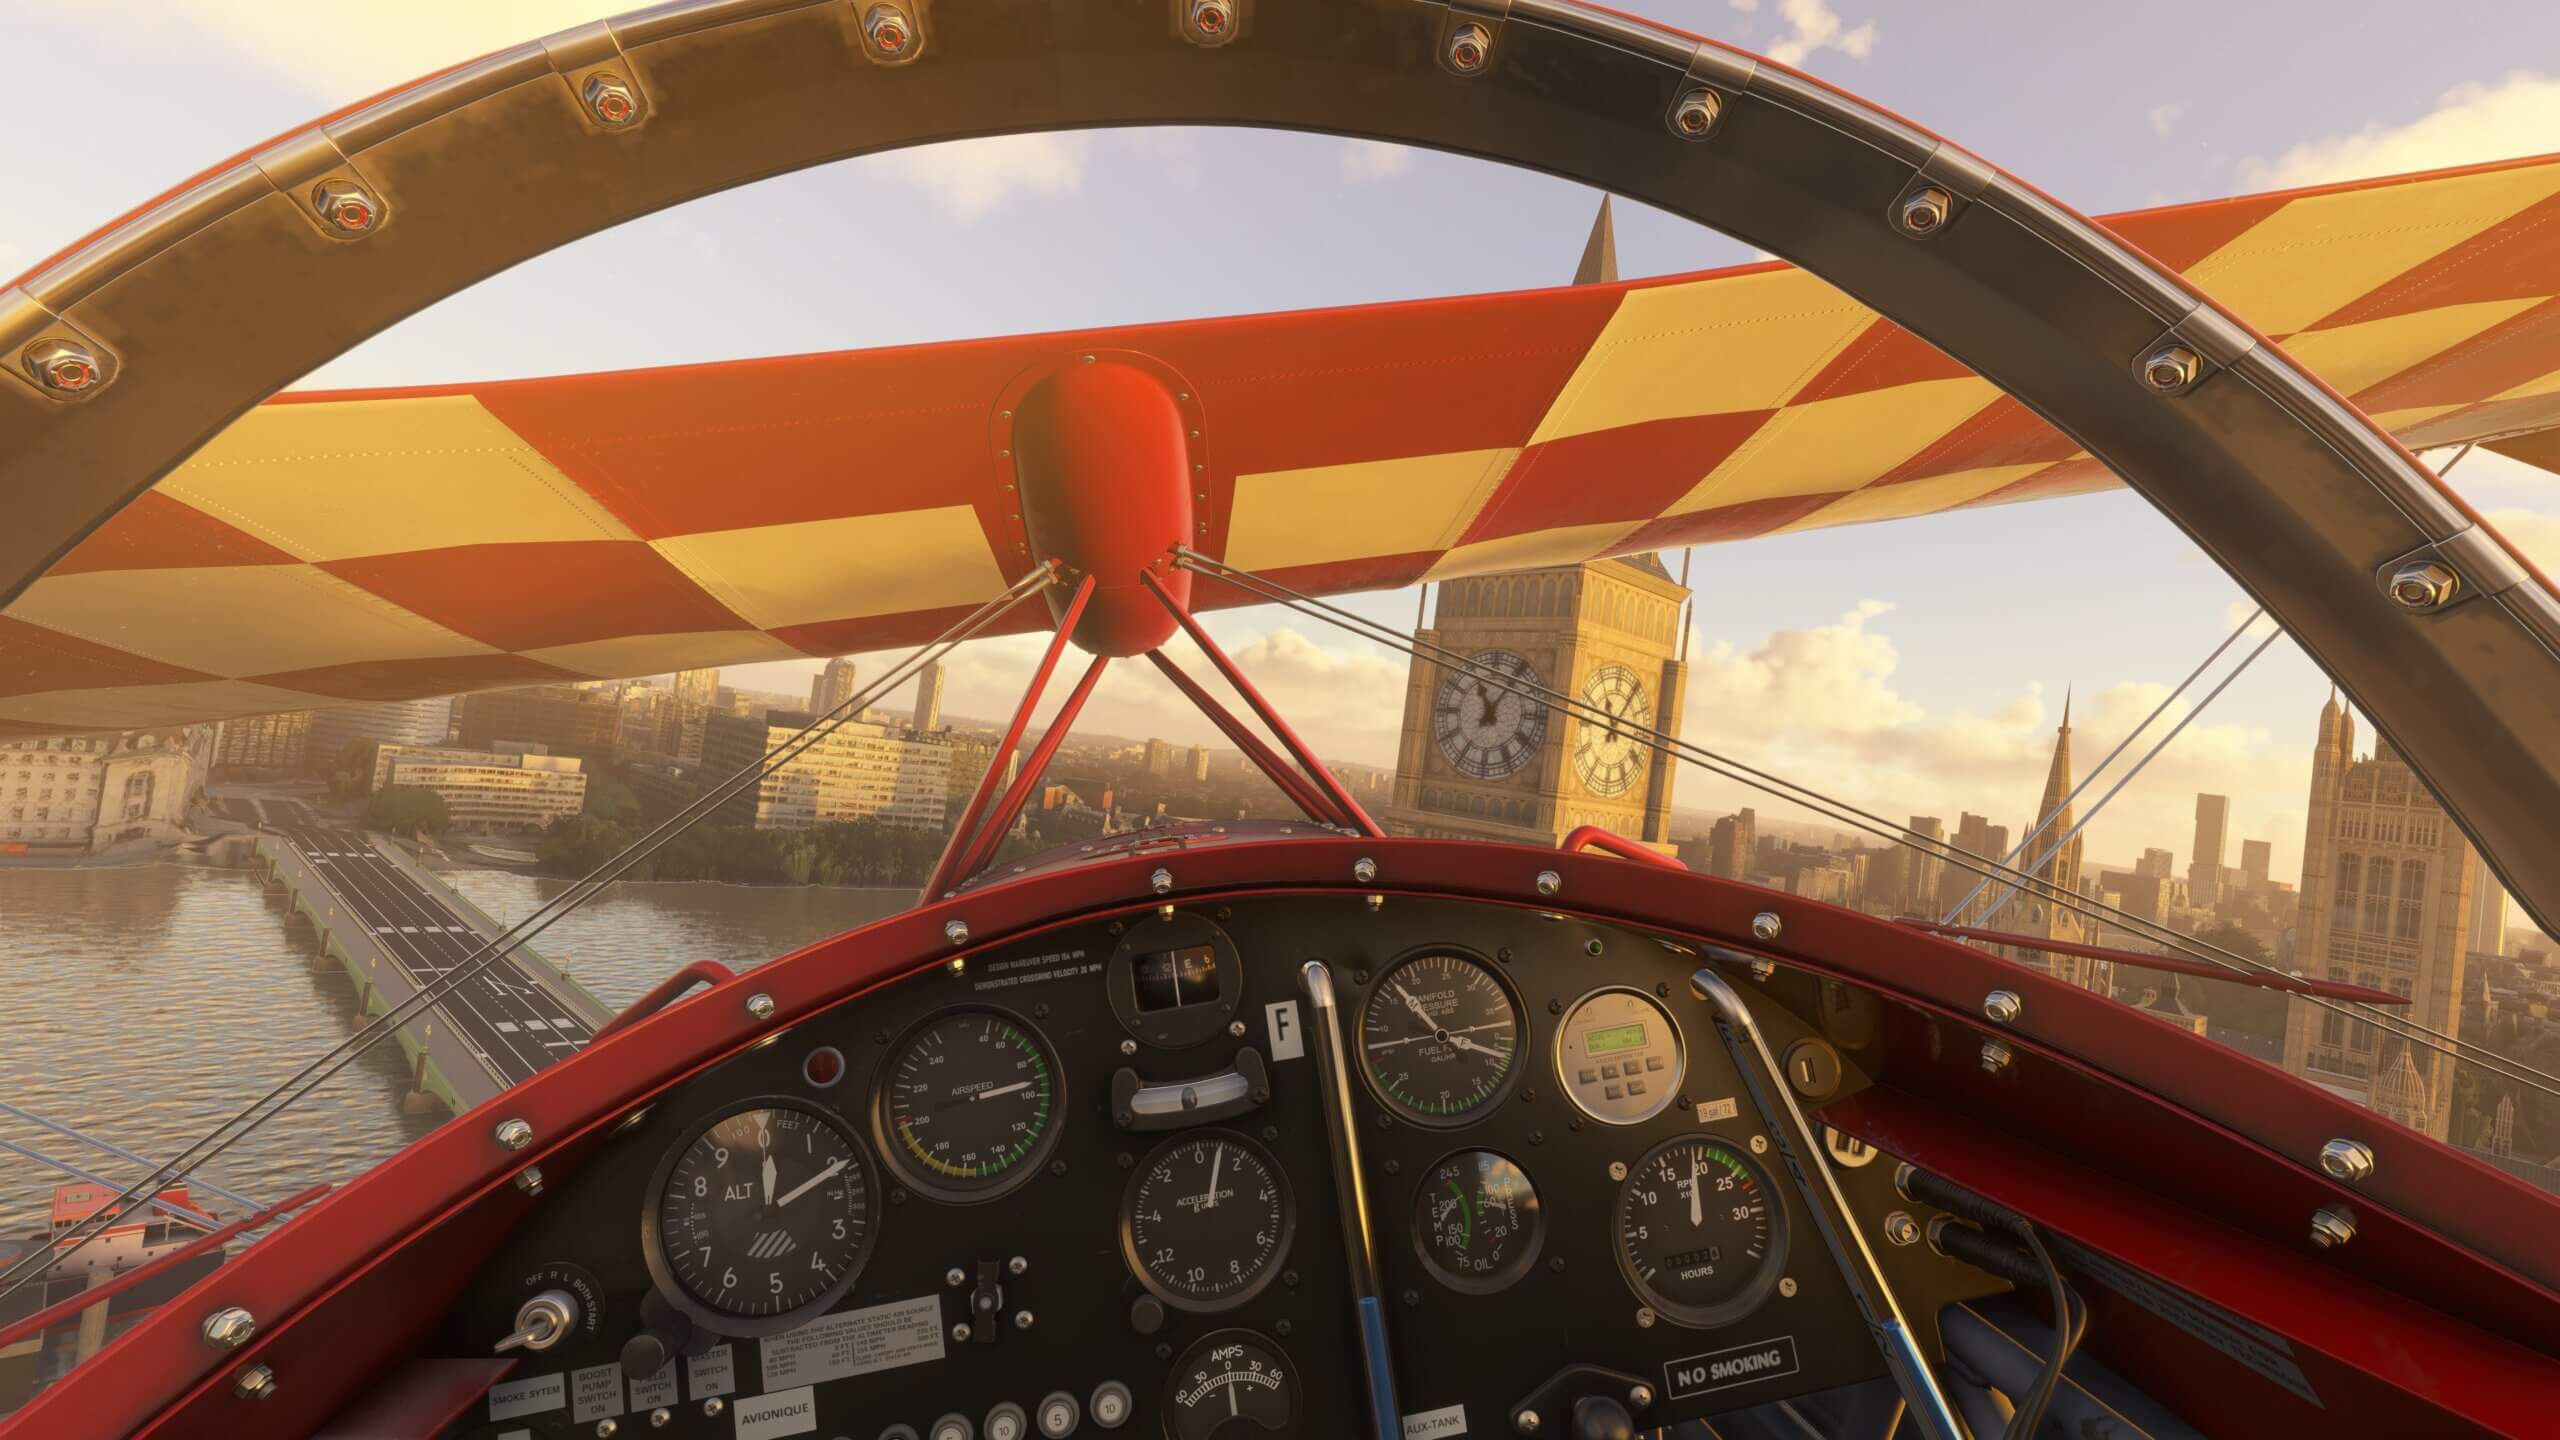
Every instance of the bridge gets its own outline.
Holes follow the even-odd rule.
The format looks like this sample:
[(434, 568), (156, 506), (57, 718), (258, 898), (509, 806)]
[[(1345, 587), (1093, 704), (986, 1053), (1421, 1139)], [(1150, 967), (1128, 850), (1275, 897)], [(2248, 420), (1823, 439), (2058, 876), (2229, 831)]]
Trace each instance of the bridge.
[[(507, 929), (392, 846), (364, 832), (332, 825), (299, 800), (228, 798), (220, 802), (231, 817), (259, 825), (258, 859), (291, 908), (313, 924), (323, 954), (343, 968), (357, 987), (359, 1020), (396, 1007), (469, 961)], [(529, 946), (520, 945), (413, 1016), (397, 1033), (415, 1092), (439, 1100), (458, 1115), (584, 1047), (613, 1011)]]

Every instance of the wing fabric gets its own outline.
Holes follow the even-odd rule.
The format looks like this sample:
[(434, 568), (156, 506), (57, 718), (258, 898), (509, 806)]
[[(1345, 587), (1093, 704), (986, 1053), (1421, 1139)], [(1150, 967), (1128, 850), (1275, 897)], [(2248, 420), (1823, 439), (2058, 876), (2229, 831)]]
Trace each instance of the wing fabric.
[[(0, 734), (75, 732), (876, 649), (927, 639), (1023, 572), (996, 418), (1021, 378), (1082, 351), (1140, 351), (1186, 378), (1207, 412), (1202, 548), (1320, 594), (2093, 491), (2117, 483), (2107, 469), (1981, 378), (1803, 271), (1767, 264), (1679, 277), (1542, 291), (643, 371), (397, 391), (288, 393), (243, 418), (90, 536), (0, 615)], [(2539, 454), (2560, 415), (2560, 159), (2551, 158), (2126, 214), (2105, 221), (2280, 343), (2413, 448), (2477, 441)]]

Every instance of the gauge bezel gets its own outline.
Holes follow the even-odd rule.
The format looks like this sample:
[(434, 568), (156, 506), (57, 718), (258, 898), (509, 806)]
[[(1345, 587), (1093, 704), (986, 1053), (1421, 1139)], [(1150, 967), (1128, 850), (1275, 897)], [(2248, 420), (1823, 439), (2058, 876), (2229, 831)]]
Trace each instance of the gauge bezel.
[[(1766, 1303), (1785, 1271), (1791, 1239), (1786, 1199), (1767, 1167), (1752, 1155), (1748, 1143), (1713, 1129), (1684, 1130), (1649, 1147), (1633, 1162), (1612, 1197), (1610, 1219), (1612, 1253), (1622, 1277), (1636, 1297), (1662, 1319), (1685, 1328), (1703, 1330), (1722, 1328), (1748, 1317)], [(1624, 1226), (1627, 1190), (1660, 1155), (1681, 1145), (1711, 1143), (1723, 1149), (1757, 1178), (1766, 1194), (1770, 1217), (1770, 1246), (1749, 1284), (1732, 1298), (1711, 1306), (1692, 1306), (1668, 1300), (1637, 1272), (1628, 1255)]]
[[(1242, 1134), (1222, 1127), (1207, 1126), (1175, 1132), (1146, 1153), (1133, 1169), (1118, 1209), (1117, 1230), (1124, 1264), (1147, 1292), (1172, 1308), (1191, 1314), (1218, 1314), (1239, 1308), (1259, 1296), (1285, 1268), (1298, 1223), (1294, 1192), (1285, 1170), (1269, 1147)], [(1255, 1154), (1280, 1190), (1281, 1228), (1262, 1273), (1236, 1294), (1204, 1301), (1180, 1294), (1160, 1282), (1140, 1259), (1133, 1227), (1135, 1205), (1146, 1178), (1162, 1156), (1177, 1148), (1209, 1139), (1219, 1139)]]
[[(1534, 1270), (1549, 1230), (1542, 1192), (1527, 1167), (1506, 1151), (1487, 1145), (1463, 1145), (1442, 1155), (1425, 1167), (1414, 1194), (1407, 1232), (1426, 1273), (1453, 1292), (1470, 1295), (1490, 1295), (1509, 1289)], [(1538, 1218), (1525, 1252), (1485, 1278), (1452, 1275), (1435, 1258), (1426, 1242), (1424, 1203), (1433, 1176), (1439, 1168), (1458, 1158), (1486, 1154), (1509, 1164), (1529, 1186), (1530, 1196), (1538, 1205)]]
[[(1434, 1130), (1455, 1130), (1488, 1118), (1519, 1087), (1525, 1059), (1535, 1045), (1530, 1016), (1521, 992), (1503, 966), (1468, 945), (1434, 943), (1422, 945), (1400, 952), (1379, 968), (1354, 1011), (1351, 1043), (1359, 1052), (1353, 1064), (1372, 1099), (1400, 1121)], [(1467, 961), (1492, 977), (1511, 1009), (1515, 1024), (1515, 1043), (1510, 1065), (1496, 1087), (1472, 1107), (1455, 1115), (1438, 1115), (1416, 1110), (1391, 1095), (1373, 1073), (1363, 1040), (1370, 1008), (1392, 977), (1411, 964), (1439, 955)]]
[[(1068, 1090), (1059, 1050), (1042, 1030), (1020, 1014), (1001, 1006), (973, 1002), (946, 1006), (920, 1017), (901, 1031), (883, 1051), (872, 1078), (868, 1120), (885, 1170), (898, 1187), (944, 1204), (981, 1205), (1012, 1194), (1040, 1172), (1057, 1143), (1065, 1124)], [(1049, 1124), (1029, 1151), (987, 1185), (972, 1187), (955, 1186), (942, 1177), (917, 1172), (890, 1130), (888, 1085), (897, 1060), (923, 1031), (956, 1015), (991, 1014), (1025, 1033), (1047, 1058), (1052, 1079), (1052, 1109)]]
[(1178, 1354), (1162, 1389), (1163, 1431), (1168, 1440), (1179, 1440), (1173, 1396), (1179, 1389), (1182, 1377), (1195, 1358), (1225, 1343), (1247, 1343), (1276, 1358), (1281, 1367), (1280, 1376), (1285, 1383), (1293, 1426), (1302, 1422), (1305, 1403), (1294, 1359), (1273, 1337), (1247, 1327), (1228, 1327), (1206, 1333)]
[[(1556, 1087), (1577, 1112), (1597, 1123), (1622, 1128), (1646, 1124), (1658, 1118), (1682, 1092), (1688, 1077), (1689, 1058), (1686, 1032), (1667, 1006), (1655, 994), (1634, 986), (1613, 984), (1594, 987), (1566, 1003), (1558, 1015), (1548, 1046)], [(1569, 1075), (1564, 1048), (1576, 1016), (1595, 999), (1608, 994), (1628, 994), (1648, 1006), (1666, 1022), (1675, 1058), (1662, 1092), (1643, 1113), (1624, 1117), (1601, 1113), (1586, 1104)]]
[[(1241, 1006), (1245, 987), (1241, 952), (1222, 927), (1193, 911), (1179, 910), (1168, 916), (1150, 915), (1132, 920), (1106, 963), (1105, 993), (1115, 1018), (1130, 1035), (1148, 1046), (1171, 1050), (1193, 1048), (1225, 1034)], [(1217, 995), (1208, 1001), (1152, 1013), (1138, 1010), (1133, 966), (1137, 955), (1205, 943), (1217, 954), (1220, 973)]]
[[(850, 1292), (876, 1252), (884, 1218), (883, 1193), (859, 1124), (839, 1110), (805, 1096), (762, 1094), (731, 1101), (687, 1123), (653, 1168), (641, 1216), (642, 1260), (659, 1295), (701, 1328), (727, 1337), (761, 1338), (787, 1332), (822, 1316)], [(694, 1297), (674, 1273), (663, 1246), (661, 1222), (667, 1184), (678, 1162), (703, 1135), (721, 1122), (746, 1110), (786, 1108), (804, 1112), (838, 1131), (861, 1174), (866, 1196), (866, 1223), (846, 1273), (815, 1300), (776, 1315), (748, 1316), (724, 1311)]]

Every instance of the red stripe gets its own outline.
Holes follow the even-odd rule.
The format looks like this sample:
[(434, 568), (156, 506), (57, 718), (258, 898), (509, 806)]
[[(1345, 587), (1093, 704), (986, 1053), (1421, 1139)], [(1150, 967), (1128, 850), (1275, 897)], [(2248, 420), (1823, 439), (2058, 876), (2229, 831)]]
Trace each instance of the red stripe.
[(353, 701), (393, 701), (555, 681), (581, 681), (590, 677), (516, 655), (504, 654), (366, 661), (245, 677), (252, 682)]
[(719, 603), (649, 546), (635, 541), (571, 541), (481, 544), (323, 562), (319, 567), (426, 619), (500, 650), (520, 650), (637, 635), (752, 629), (747, 622)]
[(1775, 411), (1758, 410), (1648, 421), (1546, 442), (1526, 449), (1462, 537), (1462, 544), (1580, 524), (1649, 519), (1677, 501), (1767, 422)]
[(46, 573), (62, 575), (125, 570), (287, 564), (299, 563), (297, 557), (192, 506), (155, 490), (147, 490), (107, 520)]
[(216, 676), (131, 654), (0, 614), (0, 697), (127, 686), (148, 686), (214, 680)]
[(2553, 194), (2398, 275), (2307, 328), (2320, 330), (2462, 304), (2560, 295), (2560, 194)]

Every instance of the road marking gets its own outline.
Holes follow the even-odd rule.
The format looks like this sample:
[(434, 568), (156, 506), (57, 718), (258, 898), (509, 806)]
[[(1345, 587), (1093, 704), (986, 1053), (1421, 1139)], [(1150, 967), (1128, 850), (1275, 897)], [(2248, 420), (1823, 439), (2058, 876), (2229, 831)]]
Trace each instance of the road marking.
[(513, 1022), (500, 1021), (494, 1023), (494, 1028), (500, 1033), (516, 1033), (520, 1027)]

